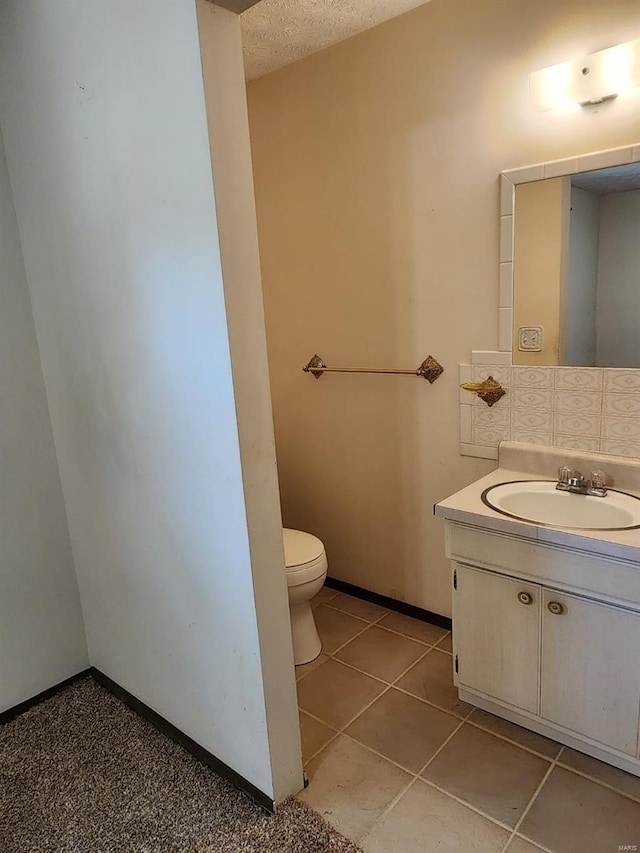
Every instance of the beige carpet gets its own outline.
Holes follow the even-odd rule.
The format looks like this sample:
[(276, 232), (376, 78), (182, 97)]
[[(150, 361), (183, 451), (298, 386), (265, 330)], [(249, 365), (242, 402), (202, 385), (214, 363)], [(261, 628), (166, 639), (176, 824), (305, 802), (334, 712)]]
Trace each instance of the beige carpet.
[(0, 728), (0, 852), (12, 853), (184, 853), (357, 853), (358, 848), (331, 829), (316, 813), (294, 800), (284, 805), (274, 818), (263, 813), (252, 801), (132, 712), (88, 677)]

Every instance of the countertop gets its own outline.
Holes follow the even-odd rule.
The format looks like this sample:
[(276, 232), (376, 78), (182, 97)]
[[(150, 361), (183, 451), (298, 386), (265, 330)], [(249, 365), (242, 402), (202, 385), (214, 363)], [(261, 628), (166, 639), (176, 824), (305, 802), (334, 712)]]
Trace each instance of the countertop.
[[(451, 521), (534, 540), (542, 543), (586, 551), (604, 556), (640, 563), (640, 529), (622, 530), (587, 530), (539, 525), (507, 517), (483, 503), (480, 496), (487, 487), (510, 481), (537, 480), (554, 480), (554, 475), (550, 475), (550, 467), (555, 471), (558, 464), (575, 465), (576, 461), (584, 466), (584, 470), (600, 468), (608, 472), (614, 469), (616, 476), (613, 487), (640, 497), (640, 485), (637, 481), (638, 461), (609, 457), (604, 454), (577, 454), (573, 452), (509, 442), (501, 444), (499, 465), (497, 469), (435, 505), (434, 514)], [(503, 466), (505, 461), (523, 463), (516, 468)]]

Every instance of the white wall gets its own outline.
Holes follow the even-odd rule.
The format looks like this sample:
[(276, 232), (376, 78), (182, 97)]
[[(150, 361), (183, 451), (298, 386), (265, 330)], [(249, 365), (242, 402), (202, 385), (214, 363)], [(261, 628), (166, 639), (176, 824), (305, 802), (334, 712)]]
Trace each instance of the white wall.
[(2, 142), (0, 137), (0, 544), (0, 711), (6, 710), (87, 667), (88, 656), (63, 500), (32, 315)]
[(572, 187), (569, 244), (569, 260), (566, 285), (561, 307), (561, 324), (564, 328), (561, 337), (560, 365), (594, 366), (596, 362), (596, 291), (598, 276), (598, 250), (600, 215), (600, 200), (598, 195), (576, 187)]
[[(271, 766), (252, 568), (263, 554), (250, 551), (227, 330), (195, 6), (194, 0), (11, 0), (2, 6), (0, 121), (3, 128), (85, 616), (92, 663), (270, 796), (276, 793)], [(255, 371), (266, 376), (266, 364), (256, 361)]]
[(597, 299), (597, 336), (596, 365), (606, 367), (640, 367), (640, 190), (601, 195)]
[(284, 558), (272, 411), (267, 362), (266, 339), (244, 73), (239, 16), (205, 0), (198, 0), (198, 17), (218, 223), (243, 476), (257, 613), (272, 768), (277, 801), (301, 789), (303, 784), (297, 703)]

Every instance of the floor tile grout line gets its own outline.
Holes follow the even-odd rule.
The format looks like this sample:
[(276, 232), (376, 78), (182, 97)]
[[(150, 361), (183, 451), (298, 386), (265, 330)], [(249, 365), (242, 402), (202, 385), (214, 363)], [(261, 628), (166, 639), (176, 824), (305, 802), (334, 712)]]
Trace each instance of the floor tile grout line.
[(382, 822), (385, 818), (418, 780), (419, 776), (412, 776), (410, 780), (390, 802), (388, 805), (370, 827), (356, 842), (359, 847), (364, 840), (370, 836)]
[[(349, 735), (344, 735), (360, 745), (365, 747), (368, 751), (388, 761), (403, 771), (412, 775), (412, 779), (389, 804), (372, 826), (356, 843), (360, 844), (368, 835), (370, 835), (416, 781), (421, 782), (449, 798), (509, 833), (506, 843), (507, 846), (516, 834), (517, 830), (469, 802), (447, 790), (431, 780), (426, 778), (421, 775), (466, 722), (462, 719), (458, 726), (445, 740), (419, 772), (415, 774), (372, 748), (362, 743)], [(552, 767), (548, 770), (533, 796), (532, 800), (527, 806), (523, 815), (515, 826), (519, 827), (539, 790), (551, 771)], [(504, 847), (503, 852), (508, 848)]]
[(393, 684), (394, 689), (427, 705), (450, 715), (462, 721), (466, 721), (475, 708), (471, 707), (469, 711), (464, 715), (447, 709), (437, 704), (422, 697), (412, 693), (401, 687), (396, 683)]
[(422, 768), (399, 794), (393, 799), (366, 833), (358, 840), (358, 845), (375, 830), (375, 829), (390, 812), (415, 782), (422, 777), (419, 776), (425, 770), (428, 765), (441, 751), (445, 746), (459, 730), (464, 723), (462, 719), (459, 724), (450, 734), (436, 751), (429, 761)]
[(389, 610), (385, 612), (374, 620), (370, 621), (361, 616), (357, 616), (354, 614), (329, 603), (324, 603), (320, 606), (325, 606), (356, 619), (367, 622), (369, 626), (376, 626), (389, 633), (407, 640), (417, 643), (430, 649), (435, 649), (450, 656), (452, 653), (437, 646), (452, 632), (447, 631), (445, 635), (432, 643), (405, 634), (381, 624), (380, 623), (384, 618), (394, 612)]
[[(330, 739), (305, 762), (305, 766), (334, 741), (339, 734), (346, 733), (345, 730), (378, 699), (384, 695), (392, 688), (433, 708), (449, 715), (463, 723), (467, 723), (497, 738), (538, 757), (550, 762), (552, 767), (557, 764), (564, 769), (597, 784), (634, 802), (640, 803), (640, 798), (635, 797), (620, 789), (595, 777), (566, 765), (561, 762), (561, 757), (565, 747), (560, 745), (559, 751), (554, 758), (539, 752), (507, 737), (484, 727), (469, 718), (477, 708), (472, 707), (467, 716), (462, 718), (458, 715), (444, 708), (415, 695), (397, 686), (395, 682), (386, 682), (349, 664), (339, 661), (338, 662), (385, 685), (385, 689), (370, 703), (341, 729), (337, 730), (323, 719), (304, 709), (300, 708), (304, 713), (331, 729), (334, 733)], [(393, 760), (369, 747), (365, 744), (361, 744), (376, 754), (395, 764)], [(396, 682), (406, 674), (407, 670), (397, 677)], [(401, 766), (396, 765), (407, 772), (412, 772)], [(346, 735), (358, 743), (361, 743), (351, 736)], [(459, 725), (452, 734), (459, 730)], [(417, 777), (421, 778), (418, 772)]]
[(562, 745), (558, 743), (558, 751), (556, 752), (556, 756), (550, 756), (538, 751), (519, 742), (482, 725), (471, 719), (472, 711), (470, 715), (466, 720), (469, 724), (482, 731), (490, 734), (512, 745), (519, 747), (529, 753), (546, 760), (547, 761), (552, 761), (559, 755), (562, 750)]
[(436, 758), (444, 749), (453, 738), (460, 730), (467, 720), (462, 719), (456, 727), (444, 741), (441, 745), (430, 758), (422, 767), (416, 775), (421, 778), (423, 773)]
[[(337, 662), (373, 679), (381, 682), (389, 686), (393, 686), (397, 680), (403, 677), (432, 650), (431, 648), (427, 648), (424, 652), (403, 671), (391, 681), (383, 679), (379, 676), (374, 675), (350, 663), (332, 655), (328, 656)], [(337, 650), (340, 651), (344, 646)]]
[(518, 832), (526, 817), (533, 805), (558, 763), (559, 758), (564, 750), (563, 746), (555, 758), (551, 763), (549, 767), (532, 795), (529, 801), (516, 823), (510, 836), (502, 850), (502, 853), (506, 853), (511, 842)]
[(495, 817), (483, 811), (478, 807), (440, 786), (431, 780), (418, 776), (417, 778), (426, 785), (434, 789), (475, 813), (502, 829), (509, 833), (512, 833), (512, 828), (505, 823), (499, 820)]
[[(335, 741), (338, 735), (342, 734), (360, 744), (357, 740), (346, 733), (346, 729), (371, 707), (374, 703), (392, 689), (394, 683), (385, 682), (380, 679), (376, 679), (380, 683), (385, 684), (385, 689), (380, 693), (357, 714), (351, 719), (341, 728), (337, 729), (329, 723), (303, 708), (299, 707), (299, 711), (303, 712), (318, 722), (322, 723), (335, 732), (335, 735), (309, 758), (304, 764), (305, 766), (318, 755), (334, 741)], [(418, 661), (411, 664), (407, 669), (398, 675), (397, 680), (403, 677)], [(460, 724), (455, 728), (454, 733), (461, 727), (460, 726), (465, 720), (450, 714), (455, 719), (460, 720)], [(369, 674), (347, 664), (342, 664), (347, 666), (362, 674), (367, 675)], [(394, 764), (396, 763), (380, 753), (376, 753), (377, 754)], [(427, 702), (423, 703), (442, 711), (444, 710)], [(412, 773), (401, 766), (402, 765), (396, 765), (406, 772)], [(363, 744), (361, 744), (374, 753), (376, 751)], [(406, 693), (409, 696), (420, 700), (419, 697), (412, 697), (412, 694)], [(429, 649), (419, 660), (428, 653)], [(343, 663), (341, 660), (337, 662)]]
[[(635, 803), (640, 804), (640, 794), (637, 796), (624, 791), (607, 782), (571, 766), (563, 763), (560, 756), (558, 760), (558, 766), (562, 769), (566, 770), (587, 780), (595, 783), (615, 793), (617, 793)], [(628, 771), (620, 771), (624, 772)]]
[(374, 624), (380, 619), (387, 615), (389, 611), (385, 611), (381, 616), (379, 615), (373, 620), (363, 616), (354, 614), (354, 613), (341, 608), (336, 605), (331, 603), (331, 601), (323, 603), (324, 604), (319, 606), (325, 606), (331, 609), (358, 620), (367, 622), (369, 625)]
[[(360, 630), (330, 653), (324, 652), (330, 657), (334, 657), (337, 652), (338, 652), (347, 645), (353, 640), (360, 636), (367, 630), (371, 627), (372, 623), (366, 622), (364, 628)], [(337, 612), (343, 612), (342, 610)]]

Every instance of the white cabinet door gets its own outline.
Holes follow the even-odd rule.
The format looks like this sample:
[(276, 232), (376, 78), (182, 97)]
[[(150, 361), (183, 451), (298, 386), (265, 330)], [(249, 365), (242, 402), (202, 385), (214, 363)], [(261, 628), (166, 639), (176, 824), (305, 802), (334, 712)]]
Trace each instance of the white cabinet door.
[(482, 570), (457, 564), (455, 568), (456, 580), (453, 597), (455, 649), (458, 663), (458, 684), (537, 714), (539, 705), (540, 625), (541, 587)]
[(543, 600), (541, 716), (629, 755), (637, 756), (640, 692), (640, 615), (633, 612), (544, 588)]

